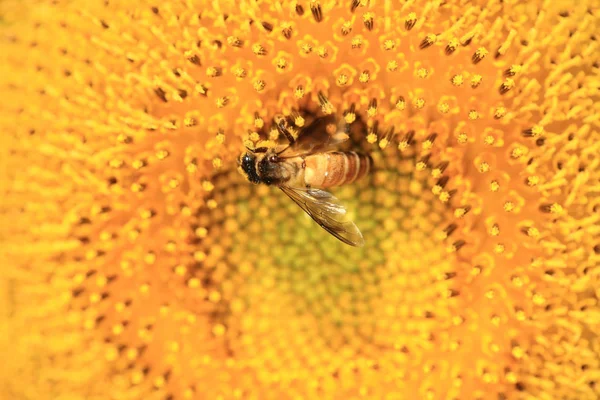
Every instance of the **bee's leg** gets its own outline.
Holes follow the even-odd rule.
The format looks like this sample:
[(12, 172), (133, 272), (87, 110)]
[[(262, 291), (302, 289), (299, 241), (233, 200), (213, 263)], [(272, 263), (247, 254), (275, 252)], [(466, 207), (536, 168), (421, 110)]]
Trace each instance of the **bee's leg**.
[(285, 125), (285, 121), (283, 119), (277, 122), (276, 121), (276, 126), (279, 132), (285, 136), (291, 146), (294, 144), (296, 140), (292, 134), (289, 131)]

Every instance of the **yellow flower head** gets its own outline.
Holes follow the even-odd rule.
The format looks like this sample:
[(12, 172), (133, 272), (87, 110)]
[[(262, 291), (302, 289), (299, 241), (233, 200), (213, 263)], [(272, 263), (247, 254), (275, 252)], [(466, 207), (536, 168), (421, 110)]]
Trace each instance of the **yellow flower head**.
[[(0, 397), (19, 399), (410, 399), (597, 399), (600, 395), (600, 277), (600, 53), (598, 35), (600, 11), (597, 1), (349, 1), (59, 0), (4, 0), (0, 2), (0, 280), (0, 351), (8, 361), (1, 368)], [(336, 242), (275, 187), (250, 185), (237, 170), (237, 159), (245, 149), (281, 142), (275, 120), (285, 118), (294, 137), (317, 116), (329, 115), (350, 124), (351, 147), (374, 158), (375, 168), (364, 180), (334, 190), (366, 238), (362, 249)]]

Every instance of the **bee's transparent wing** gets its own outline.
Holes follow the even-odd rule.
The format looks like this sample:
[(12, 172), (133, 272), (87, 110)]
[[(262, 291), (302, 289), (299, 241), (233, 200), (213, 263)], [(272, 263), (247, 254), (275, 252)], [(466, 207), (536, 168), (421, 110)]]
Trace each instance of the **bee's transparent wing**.
[(280, 186), (281, 190), (285, 193), (297, 204), (315, 221), (323, 228), (341, 241), (352, 246), (361, 247), (364, 245), (364, 239), (359, 229), (347, 216), (345, 207), (339, 203), (338, 199), (328, 192), (318, 189), (296, 188), (285, 186)]

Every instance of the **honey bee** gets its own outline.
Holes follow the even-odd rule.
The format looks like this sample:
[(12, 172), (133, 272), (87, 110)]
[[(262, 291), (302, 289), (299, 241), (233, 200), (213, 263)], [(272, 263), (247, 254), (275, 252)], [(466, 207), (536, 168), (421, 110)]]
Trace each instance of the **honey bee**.
[[(350, 151), (346, 152), (335, 151), (337, 146), (349, 139), (347, 132), (349, 125), (337, 123), (332, 116), (319, 117), (301, 131), (296, 139), (286, 126), (284, 120), (275, 123), (277, 130), (288, 139), (289, 144), (285, 146), (250, 148), (238, 158), (238, 166), (241, 173), (252, 183), (277, 186), (316, 222), (329, 233), (346, 244), (359, 247), (364, 245), (364, 240), (359, 228), (346, 216), (346, 208), (330, 193), (321, 189), (350, 184), (367, 175), (372, 165), (371, 156)], [(335, 132), (329, 133), (327, 128), (333, 128)]]

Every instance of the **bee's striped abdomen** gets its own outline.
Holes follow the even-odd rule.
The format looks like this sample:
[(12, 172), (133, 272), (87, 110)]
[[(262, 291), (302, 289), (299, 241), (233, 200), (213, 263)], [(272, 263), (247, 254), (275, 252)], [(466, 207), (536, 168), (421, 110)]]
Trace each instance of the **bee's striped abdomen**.
[(334, 186), (339, 186), (351, 183), (367, 175), (371, 167), (371, 158), (366, 155), (353, 152), (333, 152), (329, 153), (317, 154), (306, 157), (305, 162), (305, 181), (308, 186), (319, 188), (326, 188)]

